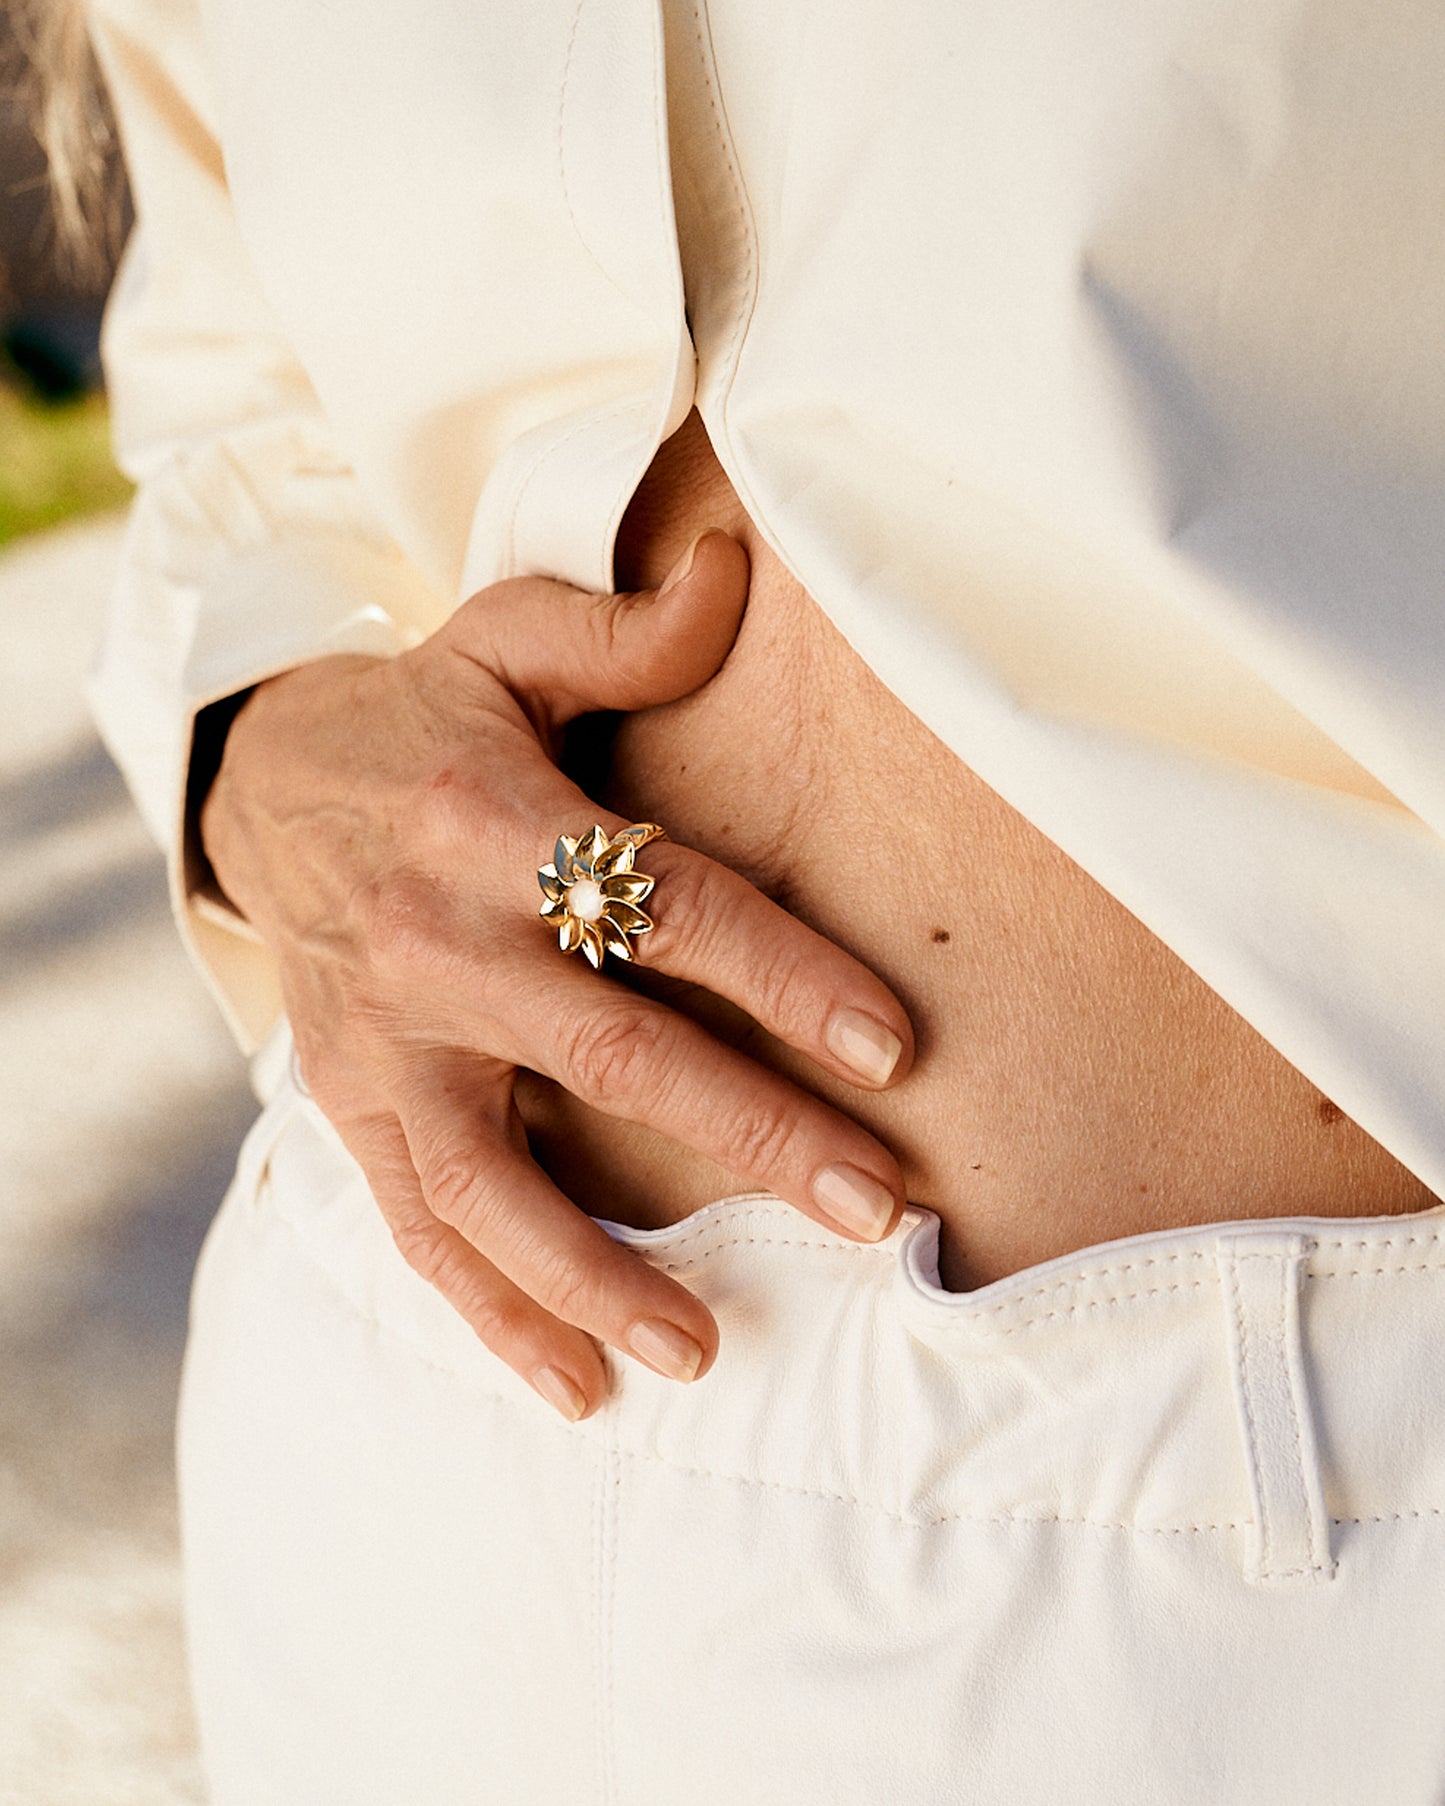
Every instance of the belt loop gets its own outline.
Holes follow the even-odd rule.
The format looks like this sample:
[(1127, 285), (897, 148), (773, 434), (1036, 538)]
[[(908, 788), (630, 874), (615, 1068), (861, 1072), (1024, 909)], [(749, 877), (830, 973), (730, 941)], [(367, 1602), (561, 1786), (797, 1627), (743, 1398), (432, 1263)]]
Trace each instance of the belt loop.
[(1335, 1575), (1302, 1346), (1299, 1303), (1302, 1265), (1311, 1243), (1301, 1234), (1274, 1231), (1245, 1231), (1220, 1238), (1217, 1255), (1235, 1395), (1254, 1517), (1244, 1576), (1253, 1583), (1291, 1585), (1329, 1580)]

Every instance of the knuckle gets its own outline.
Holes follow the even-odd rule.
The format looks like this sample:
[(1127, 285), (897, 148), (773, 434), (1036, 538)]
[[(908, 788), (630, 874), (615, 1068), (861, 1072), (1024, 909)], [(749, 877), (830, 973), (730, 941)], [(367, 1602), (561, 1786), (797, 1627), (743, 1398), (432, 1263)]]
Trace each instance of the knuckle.
[(597, 1276), (577, 1267), (575, 1263), (557, 1257), (541, 1261), (536, 1270), (535, 1297), (550, 1313), (565, 1322), (581, 1328), (598, 1320), (600, 1292)]
[(367, 947), (373, 969), (382, 975), (407, 972), (434, 967), (445, 944), (445, 902), (439, 884), (414, 872), (401, 871), (376, 879), (369, 888), (364, 904)]
[(783, 1163), (794, 1137), (795, 1125), (787, 1109), (770, 1102), (739, 1111), (729, 1123), (727, 1134), (728, 1153), (727, 1164), (740, 1172), (758, 1174), (773, 1171)]
[(446, 1148), (426, 1161), (423, 1176), (423, 1188), (432, 1211), (441, 1222), (455, 1229), (475, 1246), (488, 1227), (494, 1212), (494, 1196), (482, 1166), (475, 1155), (460, 1149)]
[(695, 956), (706, 951), (716, 924), (723, 914), (715, 870), (702, 855), (671, 860), (667, 868), (659, 873), (655, 890), (642, 906), (653, 919), (653, 930), (638, 940), (638, 953), (650, 964), (664, 963), (686, 942)]
[(805, 932), (782, 916), (766, 932), (756, 937), (751, 946), (746, 1005), (750, 1013), (784, 1039), (793, 1039), (804, 1026), (811, 1028), (818, 1012), (816, 1008), (804, 1016), (805, 1005), (818, 1000), (817, 975), (797, 944), (797, 937)]
[(456, 1249), (450, 1244), (438, 1222), (408, 1217), (391, 1224), (392, 1238), (398, 1250), (409, 1266), (422, 1278), (440, 1290), (446, 1291), (459, 1266)]
[(468, 1266), (464, 1252), (448, 1239), (441, 1224), (413, 1219), (393, 1226), (392, 1232), (395, 1245), (412, 1270), (446, 1298), (490, 1349), (500, 1354), (515, 1346), (527, 1331), (525, 1311), (520, 1301), (486, 1286)]
[(665, 1019), (653, 1010), (619, 1004), (611, 1009), (588, 1030), (576, 1037), (567, 1064), (567, 1088), (580, 1099), (604, 1111), (618, 1109), (639, 1096), (645, 1088), (656, 1089), (660, 1083)]
[(485, 1345), (504, 1359), (528, 1338), (529, 1326), (525, 1305), (519, 1300), (478, 1284), (468, 1275), (450, 1294), (451, 1301)]
[(579, 618), (579, 628), (590, 640), (591, 662), (607, 672), (612, 705), (627, 712), (656, 700), (659, 668), (666, 670), (670, 648), (651, 633), (638, 633), (640, 594), (602, 593), (590, 596)]

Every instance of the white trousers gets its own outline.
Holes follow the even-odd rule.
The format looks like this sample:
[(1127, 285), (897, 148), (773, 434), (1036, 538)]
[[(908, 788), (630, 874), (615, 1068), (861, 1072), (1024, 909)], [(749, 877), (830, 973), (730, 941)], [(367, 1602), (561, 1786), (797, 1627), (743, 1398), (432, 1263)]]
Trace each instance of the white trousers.
[(494, 1357), (398, 1256), (358, 1171), (313, 1105), (284, 1082), (253, 1131), (198, 1268), (179, 1434), (193, 1679), (215, 1806), (1022, 1806), (1425, 1806), (1445, 1799), (1445, 1217), (1228, 1223), (1123, 1240), (1063, 1258), (965, 1296), (936, 1287), (936, 1217), (913, 1209), (884, 1245), (852, 1245), (768, 1197), (729, 1198), (662, 1232), (612, 1231), (699, 1292), (719, 1318), (723, 1345), (713, 1372), (687, 1389), (618, 1359), (608, 1406), (570, 1427)]

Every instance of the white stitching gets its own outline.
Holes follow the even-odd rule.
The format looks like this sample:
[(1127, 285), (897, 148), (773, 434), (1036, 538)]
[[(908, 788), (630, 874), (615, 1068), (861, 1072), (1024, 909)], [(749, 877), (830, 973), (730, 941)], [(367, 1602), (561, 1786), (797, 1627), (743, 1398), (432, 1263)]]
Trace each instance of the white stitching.
[(1329, 1521), (1336, 1526), (1374, 1524), (1445, 1517), (1445, 1507), (1426, 1507), (1387, 1513), (1340, 1517), (1334, 1517)]
[(559, 181), (568, 218), (579, 244), (591, 263), (614, 290), (631, 306), (632, 300), (613, 273), (602, 264), (581, 225), (574, 207), (567, 174), (565, 121), (572, 76), (575, 46), (587, 0), (578, 0), (565, 54), (562, 80), (559, 91), (557, 118), (557, 152)]

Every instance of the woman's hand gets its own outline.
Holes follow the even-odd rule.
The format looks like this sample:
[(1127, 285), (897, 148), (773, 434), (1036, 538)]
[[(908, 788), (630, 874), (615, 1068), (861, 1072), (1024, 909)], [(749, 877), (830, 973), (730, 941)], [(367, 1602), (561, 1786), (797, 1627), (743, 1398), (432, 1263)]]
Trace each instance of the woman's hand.
[[(302, 1071), (312, 1094), (363, 1169), (403, 1255), (465, 1317), (485, 1343), (569, 1418), (583, 1415), (606, 1396), (597, 1336), (679, 1380), (705, 1372), (717, 1349), (716, 1323), (697, 1297), (613, 1240), (560, 1192), (530, 1158), (512, 1087), (519, 1066), (544, 1074), (596, 1109), (650, 1126), (834, 1227), (869, 1240), (888, 1231), (904, 1196), (894, 1158), (847, 1116), (714, 1038), (690, 1019), (560, 953), (534, 876), (560, 834), (627, 825), (589, 801), (553, 762), (564, 724), (592, 709), (634, 710), (677, 699), (705, 683), (727, 656), (747, 600), (748, 561), (733, 539), (704, 535), (659, 592), (594, 597), (539, 578), (507, 582), (475, 595), (426, 643), (389, 661), (335, 656), (263, 683), (236, 718), (201, 820), (204, 843), (224, 890), (276, 953)], [(908, 1020), (880, 980), (718, 863), (665, 841), (648, 847), (638, 863), (658, 881), (646, 905), (656, 927), (635, 942), (637, 962), (719, 993), (830, 1072), (873, 1089), (904, 1075), (912, 1057)]]

